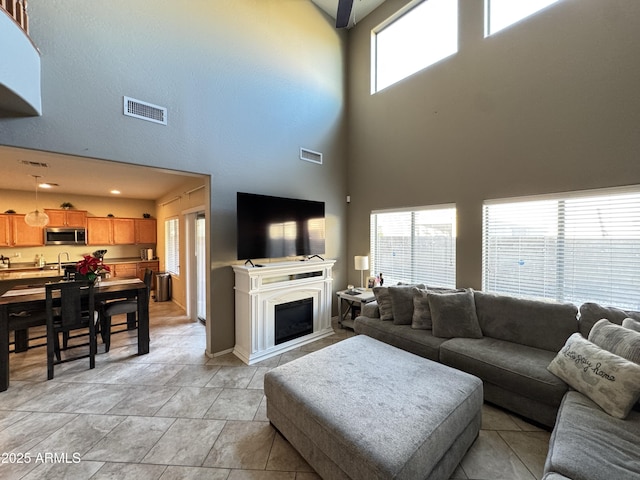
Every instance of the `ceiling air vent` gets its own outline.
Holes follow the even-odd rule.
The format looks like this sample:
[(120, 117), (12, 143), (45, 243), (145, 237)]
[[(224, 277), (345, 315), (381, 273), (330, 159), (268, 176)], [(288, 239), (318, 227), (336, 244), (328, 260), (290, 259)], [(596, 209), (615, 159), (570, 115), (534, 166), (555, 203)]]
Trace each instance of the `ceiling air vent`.
[(124, 115), (134, 117), (140, 119), (162, 124), (167, 126), (167, 108), (162, 107), (124, 96)]
[(18, 160), (19, 163), (30, 167), (45, 168), (49, 168), (49, 166), (47, 163), (43, 162), (32, 161), (26, 160)]
[(300, 148), (300, 159), (306, 161), (318, 164), (323, 164), (323, 157), (322, 153), (317, 152), (304, 148)]

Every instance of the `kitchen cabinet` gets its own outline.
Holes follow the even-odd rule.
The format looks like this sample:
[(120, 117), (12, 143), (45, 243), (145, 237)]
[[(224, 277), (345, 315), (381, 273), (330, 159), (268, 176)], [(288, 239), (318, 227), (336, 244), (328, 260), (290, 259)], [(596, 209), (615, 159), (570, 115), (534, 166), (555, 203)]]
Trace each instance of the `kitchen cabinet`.
[(155, 288), (156, 275), (159, 271), (159, 260), (153, 261), (142, 261), (137, 263), (137, 277), (144, 281), (144, 276), (146, 268), (150, 269), (154, 272), (152, 276), (152, 280), (151, 289), (154, 290)]
[(86, 227), (87, 219), (87, 212), (80, 210), (50, 209), (45, 209), (45, 213), (49, 216), (49, 227), (78, 227), (82, 228)]
[(33, 227), (26, 224), (24, 219), (26, 215), (20, 214), (2, 214), (0, 217), (0, 246), (17, 247), (40, 246), (44, 245), (44, 235), (42, 227)]
[(116, 277), (125, 278), (133, 278), (137, 277), (137, 263), (119, 263), (111, 266), (111, 272), (112, 276)]
[(156, 244), (157, 240), (157, 226), (156, 219), (148, 219), (144, 218), (142, 219), (135, 219), (135, 238), (136, 244)]
[(135, 219), (125, 218), (97, 217), (87, 217), (87, 241), (88, 245), (114, 245), (135, 244)]

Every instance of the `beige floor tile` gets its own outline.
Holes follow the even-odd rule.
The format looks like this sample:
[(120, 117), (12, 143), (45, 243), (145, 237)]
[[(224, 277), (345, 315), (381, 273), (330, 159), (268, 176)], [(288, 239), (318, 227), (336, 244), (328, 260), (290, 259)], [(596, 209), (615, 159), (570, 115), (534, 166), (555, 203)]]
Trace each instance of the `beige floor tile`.
[(177, 418), (203, 418), (214, 402), (222, 391), (222, 388), (196, 387), (180, 387), (173, 397), (161, 407), (155, 414), (155, 416), (161, 416)]
[(470, 479), (479, 480), (535, 480), (535, 478), (513, 451), (507, 445), (497, 432), (483, 430), (464, 458), (461, 463), (463, 470)]
[(500, 435), (537, 479), (542, 479), (543, 473), (544, 463), (546, 459), (550, 437), (550, 433), (543, 431), (536, 431), (534, 432), (499, 432)]
[(208, 387), (217, 387), (242, 389), (247, 388), (257, 370), (257, 367), (241, 366), (234, 367), (222, 366), (207, 384)]
[(115, 428), (83, 456), (83, 460), (95, 460), (109, 462), (140, 462), (148, 452), (158, 441), (175, 421), (175, 419), (155, 417), (144, 417), (128, 416)]
[(296, 472), (274, 472), (264, 471), (242, 470), (232, 470), (228, 480), (296, 480)]
[(260, 470), (265, 469), (275, 434), (275, 430), (267, 422), (250, 422), (228, 421), (202, 466), (209, 466), (221, 468)]
[(165, 471), (160, 478), (160, 480), (227, 480), (230, 472), (228, 469), (221, 469), (206, 467), (195, 467), (173, 466), (169, 466)]
[(76, 480), (90, 480), (104, 464), (104, 462), (82, 461), (74, 464), (72, 459), (70, 463), (53, 462), (49, 463), (40, 463), (24, 477), (20, 480), (49, 480), (53, 479)]
[(215, 420), (187, 419), (177, 419), (143, 459), (141, 463), (148, 463), (193, 466), (201, 466), (225, 425), (225, 421)]
[(205, 418), (212, 418), (226, 420), (253, 420), (265, 394), (260, 390), (232, 389), (224, 389), (218, 396), (210, 408), (205, 415)]
[(266, 470), (285, 471), (294, 471), (313, 472), (313, 470), (300, 454), (292, 447), (290, 443), (285, 440), (279, 433), (276, 433), (266, 468)]
[(186, 365), (166, 382), (165, 385), (172, 386), (204, 387), (220, 369), (220, 366), (210, 365)]
[(173, 396), (179, 391), (180, 387), (170, 387), (151, 385), (133, 385), (128, 387), (127, 394), (124, 398), (110, 409), (107, 413), (117, 415), (126, 415), (153, 416), (166, 404), (170, 401)]
[(158, 480), (164, 472), (167, 466), (162, 465), (141, 464), (133, 463), (105, 463), (91, 478), (91, 480), (112, 480), (116, 479), (121, 480)]
[(25, 454), (39, 443), (68, 423), (76, 419), (78, 415), (63, 413), (45, 413), (35, 412), (17, 421), (0, 432), (0, 439), (1, 453), (15, 452), (16, 453)]
[(520, 431), (521, 429), (511, 416), (506, 411), (491, 405), (484, 403), (482, 410), (482, 424), (481, 428), (485, 430), (513, 430)]

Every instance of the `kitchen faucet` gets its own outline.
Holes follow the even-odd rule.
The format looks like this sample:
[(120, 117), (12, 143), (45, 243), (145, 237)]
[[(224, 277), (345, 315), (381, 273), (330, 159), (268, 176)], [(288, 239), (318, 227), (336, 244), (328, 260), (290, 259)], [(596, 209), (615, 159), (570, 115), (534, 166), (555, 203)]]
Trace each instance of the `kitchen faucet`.
[(69, 253), (67, 252), (60, 252), (58, 255), (58, 273), (60, 274), (62, 270), (61, 255), (65, 254), (67, 258), (67, 262), (71, 261), (70, 260)]

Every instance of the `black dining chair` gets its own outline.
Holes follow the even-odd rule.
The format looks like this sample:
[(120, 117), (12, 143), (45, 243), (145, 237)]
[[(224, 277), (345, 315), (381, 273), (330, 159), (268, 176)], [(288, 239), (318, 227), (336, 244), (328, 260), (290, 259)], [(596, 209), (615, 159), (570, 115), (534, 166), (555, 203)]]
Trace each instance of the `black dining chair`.
[[(116, 300), (103, 303), (100, 307), (100, 334), (105, 347), (105, 352), (108, 352), (110, 348), (111, 335), (128, 331), (137, 328), (137, 313), (138, 307), (136, 299), (128, 299), (126, 300)], [(144, 282), (147, 287), (147, 296), (151, 295), (150, 294), (153, 275), (153, 270), (146, 267), (144, 277)], [(127, 320), (119, 323), (112, 323), (112, 316), (127, 314)]]
[[(81, 281), (52, 283), (45, 285), (46, 296), (45, 303), (47, 330), (47, 359), (48, 379), (52, 379), (54, 375), (54, 365), (84, 358), (90, 358), (90, 369), (95, 368), (95, 359), (97, 348), (96, 324), (98, 318), (94, 301), (94, 288), (92, 283)], [(60, 352), (89, 346), (89, 353), (83, 353), (73, 356), (63, 358)], [(80, 344), (73, 342), (70, 346), (66, 341), (88, 336), (88, 341)], [(63, 346), (60, 345), (60, 334), (64, 335), (65, 341)]]

